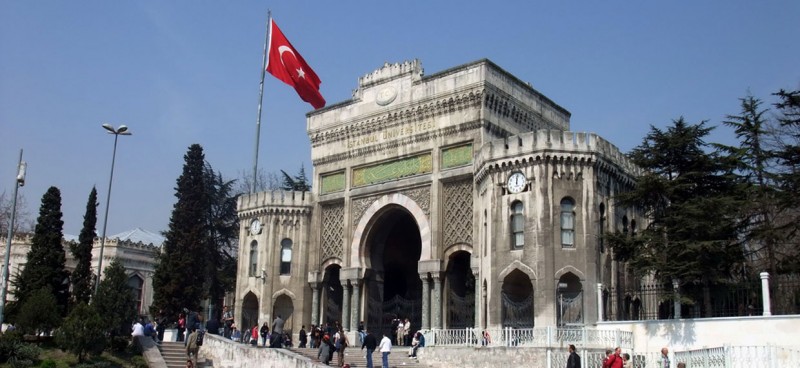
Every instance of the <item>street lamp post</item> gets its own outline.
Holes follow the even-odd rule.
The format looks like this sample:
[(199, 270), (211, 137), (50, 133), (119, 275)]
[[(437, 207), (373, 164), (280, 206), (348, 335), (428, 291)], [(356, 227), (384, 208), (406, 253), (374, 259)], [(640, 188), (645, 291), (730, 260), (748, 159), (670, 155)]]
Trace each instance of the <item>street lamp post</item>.
[(6, 301), (7, 289), (9, 273), (10, 250), (12, 241), (16, 206), (18, 192), (18, 188), (24, 186), (26, 167), (26, 163), (22, 161), (23, 150), (21, 148), (20, 152), (17, 175), (15, 179), (11, 215), (8, 227), (7, 244), (5, 249), (4, 264), (2, 278), (2, 290), (0, 290), (0, 327), (4, 321), (4, 309)]
[(102, 272), (103, 254), (106, 235), (108, 215), (110, 204), (111, 190), (112, 186), (116, 152), (117, 142), (119, 135), (131, 135), (126, 125), (121, 125), (116, 129), (109, 124), (102, 124), (102, 127), (108, 131), (108, 133), (114, 135), (114, 144), (112, 154), (112, 158), (111, 169), (108, 188), (104, 218), (103, 227), (101, 237), (101, 241), (98, 265), (97, 279), (95, 285), (95, 294), (96, 296), (100, 281)]

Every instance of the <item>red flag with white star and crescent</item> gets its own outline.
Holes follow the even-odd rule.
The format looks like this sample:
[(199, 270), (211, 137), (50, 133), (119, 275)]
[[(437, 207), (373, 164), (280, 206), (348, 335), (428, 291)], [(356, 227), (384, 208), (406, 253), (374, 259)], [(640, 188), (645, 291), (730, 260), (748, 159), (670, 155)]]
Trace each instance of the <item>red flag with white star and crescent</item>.
[(319, 78), (302, 57), (287, 39), (278, 27), (274, 20), (270, 19), (270, 24), (268, 54), (266, 70), (268, 72), (280, 80), (294, 88), (303, 101), (310, 103), (316, 110), (325, 106), (325, 100), (319, 92), (319, 87), (321, 83)]

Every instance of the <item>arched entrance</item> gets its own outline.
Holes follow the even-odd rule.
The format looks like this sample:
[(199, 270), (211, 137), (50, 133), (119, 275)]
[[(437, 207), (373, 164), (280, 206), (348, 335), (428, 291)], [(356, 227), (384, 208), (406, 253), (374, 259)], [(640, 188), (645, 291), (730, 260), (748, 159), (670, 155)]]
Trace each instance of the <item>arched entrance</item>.
[(504, 278), (501, 292), (502, 302), (502, 321), (503, 327), (522, 328), (534, 328), (533, 287), (528, 275), (518, 269), (514, 269)]
[(248, 332), (254, 326), (258, 324), (259, 308), (259, 304), (258, 299), (252, 292), (248, 292), (243, 299), (242, 306), (242, 315), (240, 320), (240, 324), (238, 328), (244, 334)]
[(556, 312), (557, 316), (557, 322), (558, 326), (583, 325), (583, 300), (582, 285), (578, 276), (570, 272), (560, 276), (557, 288)]
[(340, 280), (340, 266), (335, 264), (326, 267), (323, 279), (324, 302), (323, 309), (324, 307), (323, 322), (328, 322), (332, 327), (336, 321), (342, 322), (342, 312), (343, 290)]
[(473, 327), (475, 323), (474, 310), (475, 312), (475, 299), (474, 295), (475, 285), (475, 279), (471, 271), (470, 264), (471, 253), (464, 251), (458, 251), (450, 255), (446, 271), (446, 275), (447, 317), (446, 328), (455, 329), (460, 329), (468, 327)]
[(292, 333), (293, 319), (293, 303), (291, 298), (287, 295), (283, 294), (276, 298), (273, 306), (273, 319), (279, 315), (285, 322), (284, 326), (284, 331), (291, 334)]
[(368, 267), (365, 273), (365, 284), (367, 307), (365, 319), (368, 329), (375, 332), (383, 331), (389, 332), (393, 318), (410, 319), (413, 331), (421, 327), (422, 298), (422, 283), (417, 269), (422, 249), (419, 227), (410, 213), (400, 206), (389, 206), (386, 210), (377, 215), (364, 244), (367, 254)]

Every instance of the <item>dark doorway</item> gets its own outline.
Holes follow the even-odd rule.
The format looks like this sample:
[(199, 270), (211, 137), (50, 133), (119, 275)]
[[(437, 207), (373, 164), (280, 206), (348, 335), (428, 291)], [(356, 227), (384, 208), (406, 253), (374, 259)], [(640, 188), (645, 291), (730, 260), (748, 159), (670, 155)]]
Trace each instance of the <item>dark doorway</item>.
[(258, 325), (259, 305), (258, 298), (250, 291), (244, 298), (242, 304), (242, 314), (239, 329), (242, 333), (244, 335), (250, 331), (254, 325)]
[(516, 268), (508, 274), (503, 281), (501, 294), (502, 300), (502, 321), (503, 327), (522, 328), (534, 328), (533, 288), (530, 279), (526, 274)]
[(463, 251), (457, 251), (449, 257), (446, 274), (447, 298), (447, 323), (446, 328), (453, 329), (462, 329), (468, 327), (474, 327), (475, 323), (474, 310), (475, 312), (475, 299), (474, 295), (475, 285), (475, 280), (470, 267), (470, 253)]
[(336, 321), (341, 322), (342, 314), (343, 288), (340, 281), (340, 266), (336, 265), (331, 265), (326, 268), (323, 280), (324, 290), (325, 295), (323, 308), (324, 312), (323, 321), (329, 323), (332, 327)]
[(366, 275), (366, 289), (368, 304), (366, 314), (367, 328), (374, 332), (389, 332), (393, 318), (410, 319), (412, 332), (421, 328), (421, 311), (422, 285), (418, 271), (418, 264), (421, 253), (421, 241), (419, 229), (413, 217), (402, 208), (396, 207), (384, 212), (374, 224), (368, 236), (366, 245), (369, 252), (370, 268)]

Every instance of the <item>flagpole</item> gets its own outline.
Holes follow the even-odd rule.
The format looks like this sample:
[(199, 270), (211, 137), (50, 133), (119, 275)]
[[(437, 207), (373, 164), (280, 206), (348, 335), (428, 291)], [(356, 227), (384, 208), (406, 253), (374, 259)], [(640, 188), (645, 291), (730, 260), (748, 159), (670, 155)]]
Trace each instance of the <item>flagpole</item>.
[(256, 125), (255, 144), (255, 148), (253, 168), (253, 179), (251, 193), (257, 192), (257, 183), (258, 177), (257, 173), (260, 132), (264, 83), (266, 70), (267, 50), (267, 46), (269, 38), (269, 34), (271, 19), (271, 10), (268, 10), (268, 18), (266, 26), (265, 38), (263, 52), (261, 73), (260, 88), (258, 107), (258, 112)]

